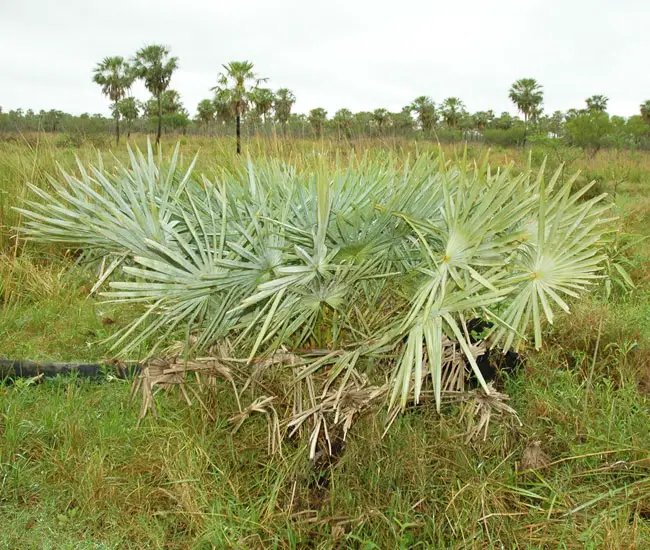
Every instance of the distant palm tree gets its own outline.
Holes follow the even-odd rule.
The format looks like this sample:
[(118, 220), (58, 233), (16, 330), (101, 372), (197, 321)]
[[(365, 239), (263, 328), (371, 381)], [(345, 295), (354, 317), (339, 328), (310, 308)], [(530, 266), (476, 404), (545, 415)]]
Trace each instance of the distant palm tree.
[(241, 118), (248, 108), (254, 90), (260, 86), (258, 85), (268, 79), (261, 78), (253, 72), (254, 64), (248, 61), (234, 61), (222, 66), (226, 70), (217, 76), (218, 85), (211, 89), (216, 92), (216, 100), (229, 104), (236, 118), (236, 148), (237, 154), (241, 154)]
[(435, 103), (427, 96), (419, 96), (411, 103), (410, 108), (411, 112), (415, 112), (420, 126), (425, 136), (434, 125), (436, 120), (436, 110)]
[(275, 116), (282, 126), (285, 127), (288, 122), (291, 115), (291, 109), (296, 100), (296, 98), (292, 91), (286, 88), (277, 89), (275, 96), (274, 106)]
[(322, 108), (314, 108), (309, 113), (309, 121), (314, 131), (318, 137), (322, 137), (324, 125), (327, 119), (327, 111)]
[(379, 108), (372, 112), (372, 119), (377, 125), (380, 134), (382, 134), (384, 130), (385, 126), (389, 124), (391, 118), (390, 113), (387, 109), (383, 108)]
[(607, 108), (607, 104), (609, 100), (609, 98), (603, 95), (593, 95), (586, 99), (587, 109), (591, 112), (605, 112)]
[(214, 120), (215, 115), (216, 107), (213, 101), (209, 99), (205, 99), (200, 101), (197, 107), (197, 113), (196, 118), (198, 122), (205, 124), (206, 131), (208, 128), (210, 122)]
[(337, 111), (334, 115), (332, 121), (338, 130), (340, 139), (343, 134), (346, 138), (350, 138), (350, 130), (352, 125), (353, 119), (353, 114), (350, 110), (346, 108), (342, 108)]
[(479, 111), (473, 114), (473, 120), (477, 130), (483, 130), (493, 121), (494, 117), (494, 112), (490, 110), (488, 111)]
[(251, 95), (252, 102), (254, 103), (256, 113), (261, 117), (264, 124), (267, 122), (267, 116), (273, 107), (275, 100), (275, 95), (272, 90), (265, 88), (256, 88)]
[(517, 107), (520, 112), (524, 115), (524, 143), (526, 139), (528, 121), (531, 116), (541, 112), (540, 108), (543, 101), (543, 94), (542, 87), (534, 78), (524, 78), (515, 82), (510, 89), (509, 93), (509, 97)]
[(178, 57), (169, 57), (170, 52), (167, 47), (160, 45), (151, 45), (143, 48), (137, 52), (133, 61), (134, 71), (136, 76), (143, 79), (146, 88), (156, 99), (158, 106), (158, 123), (156, 144), (160, 143), (162, 128), (162, 96), (169, 86), (173, 72), (178, 68)]
[(453, 128), (457, 127), (465, 111), (465, 106), (459, 98), (455, 97), (449, 97), (442, 102), (441, 109), (443, 119), (449, 128)]
[(640, 112), (642, 117), (646, 122), (650, 124), (650, 100), (646, 100), (645, 102), (640, 105)]
[(113, 103), (112, 111), (115, 118), (116, 144), (119, 144), (120, 134), (120, 128), (119, 124), (120, 116), (119, 103), (124, 97), (133, 84), (134, 78), (131, 68), (127, 62), (120, 56), (107, 57), (97, 64), (94, 70), (93, 81), (102, 87), (102, 93), (108, 97)]

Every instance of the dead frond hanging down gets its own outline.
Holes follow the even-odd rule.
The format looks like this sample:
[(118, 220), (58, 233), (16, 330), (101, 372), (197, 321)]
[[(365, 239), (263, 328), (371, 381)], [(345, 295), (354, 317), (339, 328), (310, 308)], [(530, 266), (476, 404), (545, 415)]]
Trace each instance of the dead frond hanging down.
[(489, 382), (489, 393), (480, 388), (472, 392), (472, 397), (468, 399), (465, 407), (469, 428), (466, 435), (466, 441), (479, 437), (483, 432), (483, 440), (487, 439), (488, 430), (491, 420), (507, 418), (521, 426), (521, 422), (517, 415), (515, 410), (507, 404), (509, 397), (505, 394), (498, 391)]

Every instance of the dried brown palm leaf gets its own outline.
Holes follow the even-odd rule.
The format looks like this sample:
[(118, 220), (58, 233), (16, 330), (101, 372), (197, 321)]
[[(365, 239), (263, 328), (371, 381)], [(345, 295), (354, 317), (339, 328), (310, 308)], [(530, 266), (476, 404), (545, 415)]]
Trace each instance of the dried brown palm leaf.
[(295, 413), (286, 423), (290, 435), (295, 434), (304, 424), (309, 423), (312, 427), (309, 440), (310, 459), (314, 459), (318, 442), (321, 437), (326, 443), (330, 453), (332, 449), (332, 440), (330, 436), (333, 430), (340, 431), (342, 440), (346, 440), (348, 432), (355, 418), (373, 406), (384, 400), (388, 389), (387, 385), (377, 386), (370, 385), (367, 380), (357, 373), (352, 382), (343, 389), (330, 389), (324, 396), (312, 397), (313, 406)]
[(214, 386), (218, 378), (228, 381), (232, 385), (234, 396), (241, 411), (241, 406), (236, 384), (230, 368), (215, 358), (198, 359), (193, 361), (182, 361), (177, 358), (171, 360), (157, 359), (145, 364), (139, 376), (135, 379), (132, 391), (132, 396), (141, 391), (142, 396), (141, 408), (138, 423), (150, 412), (156, 416), (155, 397), (160, 390), (168, 390), (174, 387), (178, 388), (189, 406), (192, 402), (188, 393), (188, 388), (211, 419), (215, 419), (197, 392), (191, 384), (186, 384), (188, 374), (194, 374), (200, 389), (203, 377), (209, 385)]
[(235, 424), (231, 434), (236, 434), (244, 422), (254, 414), (262, 414), (267, 418), (268, 438), (268, 442), (267, 446), (269, 454), (274, 454), (281, 451), (281, 447), (282, 437), (280, 429), (280, 421), (276, 410), (272, 404), (276, 399), (275, 397), (261, 396), (234, 416), (229, 419), (230, 423)]
[(472, 395), (468, 401), (465, 408), (465, 415), (468, 419), (468, 429), (466, 433), (466, 441), (468, 442), (483, 433), (483, 440), (487, 440), (487, 435), (490, 422), (494, 418), (507, 418), (521, 426), (522, 424), (514, 409), (507, 404), (509, 396), (496, 390), (491, 382), (489, 384), (489, 394), (480, 388), (468, 393)]

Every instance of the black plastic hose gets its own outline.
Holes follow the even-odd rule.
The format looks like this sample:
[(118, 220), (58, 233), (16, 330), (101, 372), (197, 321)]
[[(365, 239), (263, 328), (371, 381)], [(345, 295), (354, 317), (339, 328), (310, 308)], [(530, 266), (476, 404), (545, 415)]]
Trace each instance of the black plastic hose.
[(42, 374), (46, 377), (50, 377), (59, 375), (76, 373), (81, 376), (88, 377), (92, 377), (101, 376), (108, 373), (119, 378), (128, 378), (140, 372), (141, 368), (139, 364), (133, 364), (129, 365), (114, 363), (72, 363), (50, 362), (40, 362), (24, 360), (18, 360), (0, 359), (0, 379), (11, 378), (30, 378), (38, 376)]

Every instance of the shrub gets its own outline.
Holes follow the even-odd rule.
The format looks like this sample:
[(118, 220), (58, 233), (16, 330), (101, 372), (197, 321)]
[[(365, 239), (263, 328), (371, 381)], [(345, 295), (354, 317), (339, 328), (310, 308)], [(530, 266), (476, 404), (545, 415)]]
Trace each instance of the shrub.
[(79, 133), (63, 133), (58, 136), (55, 141), (55, 146), (61, 148), (78, 148), (83, 144), (84, 140), (84, 136)]
[(595, 152), (612, 142), (612, 138), (611, 134), (613, 126), (607, 113), (601, 112), (585, 112), (566, 121), (566, 138), (569, 145), (591, 150)]
[(518, 146), (523, 143), (525, 132), (524, 128), (519, 126), (518, 126), (507, 129), (485, 129), (483, 132), (484, 141), (488, 144), (504, 147)]
[[(188, 356), (208, 352), (222, 356), (222, 365), (235, 356), (247, 359), (251, 375), (255, 364), (288, 363), (286, 393), (293, 396), (289, 426), (298, 427), (308, 417), (313, 420), (312, 452), (327, 413), (332, 423), (346, 422), (367, 403), (385, 399), (395, 411), (420, 398), (424, 385), (430, 384), (438, 409), (447, 390), (461, 388), (467, 364), (487, 394), (491, 392), (475, 361), (485, 345), (517, 350), (532, 332), (535, 347), (541, 346), (544, 321), (552, 322), (557, 309), (569, 311), (567, 302), (597, 282), (602, 264), (601, 243), (609, 228), (601, 196), (579, 201), (590, 186), (572, 194), (573, 178), (560, 185), (559, 170), (546, 182), (543, 169), (516, 174), (510, 169), (492, 171), (486, 162), (478, 166), (424, 154), (398, 168), (395, 158), (355, 161), (331, 168), (326, 157), (304, 157), (302, 169), (273, 160), (261, 160), (200, 180), (193, 177), (193, 167), (178, 169), (178, 149), (167, 163), (155, 157), (150, 147), (147, 155), (130, 151), (131, 167), (121, 166), (115, 173), (94, 166), (77, 177), (63, 173), (61, 181), (52, 180), (52, 193), (31, 186), (42, 202), (31, 201), (23, 211), (29, 237), (81, 247), (111, 261), (102, 279), (121, 268), (105, 295), (113, 301), (147, 303), (146, 312), (118, 336), (114, 346), (125, 354), (152, 337), (151, 355), (168, 335), (185, 334)], [(467, 321), (482, 318), (490, 328), (483, 343), (470, 340)], [(267, 410), (268, 401), (257, 401), (252, 410)]]

